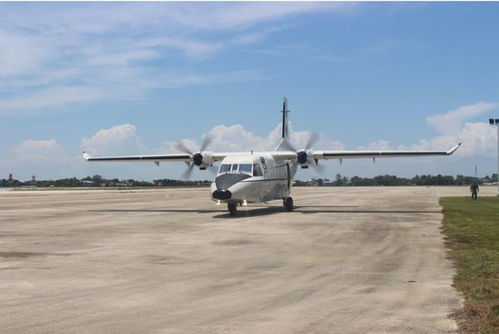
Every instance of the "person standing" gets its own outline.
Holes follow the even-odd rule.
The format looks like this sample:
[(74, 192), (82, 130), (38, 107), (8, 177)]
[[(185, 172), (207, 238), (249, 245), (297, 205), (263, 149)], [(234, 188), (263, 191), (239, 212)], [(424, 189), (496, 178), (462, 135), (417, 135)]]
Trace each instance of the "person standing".
[(471, 196), (472, 200), (476, 200), (477, 199), (477, 195), (479, 191), (479, 187), (476, 183), (475, 181), (470, 187)]

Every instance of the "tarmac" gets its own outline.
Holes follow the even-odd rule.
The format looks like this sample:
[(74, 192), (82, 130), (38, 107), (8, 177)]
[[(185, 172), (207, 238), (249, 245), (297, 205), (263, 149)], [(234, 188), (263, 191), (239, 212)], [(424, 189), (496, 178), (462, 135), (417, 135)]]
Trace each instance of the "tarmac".
[[(452, 286), (453, 266), (447, 258), (441, 227), (442, 214), (438, 202), (439, 196), (469, 196), (468, 187), (325, 187), (321, 188), (293, 188), (295, 212), (285, 212), (280, 201), (239, 208), (239, 217), (229, 217), (225, 206), (217, 206), (209, 200), (208, 189), (37, 191), (9, 191), (0, 193), (0, 332), (6, 333), (307, 333), (453, 333), (458, 328), (448, 314), (461, 306), (462, 298)], [(495, 195), (496, 188), (482, 187), (481, 194)]]

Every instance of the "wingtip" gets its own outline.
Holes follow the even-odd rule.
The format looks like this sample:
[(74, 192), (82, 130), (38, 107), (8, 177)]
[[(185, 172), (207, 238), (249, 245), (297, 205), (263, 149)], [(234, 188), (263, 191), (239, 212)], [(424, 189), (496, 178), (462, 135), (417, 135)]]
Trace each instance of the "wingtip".
[(90, 159), (90, 155), (85, 151), (83, 151), (83, 159), (88, 161)]
[(454, 153), (461, 145), (462, 143), (460, 142), (449, 151), (448, 152), (449, 155)]

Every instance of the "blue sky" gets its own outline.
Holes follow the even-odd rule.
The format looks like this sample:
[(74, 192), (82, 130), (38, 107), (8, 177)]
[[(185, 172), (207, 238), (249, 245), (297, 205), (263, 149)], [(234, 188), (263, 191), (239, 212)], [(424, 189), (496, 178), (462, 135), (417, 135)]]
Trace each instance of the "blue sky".
[[(369, 176), (388, 173), (405, 176), (428, 173), (473, 174), (476, 163), (482, 176), (496, 171), (495, 129), (486, 124), (486, 119), (499, 115), (499, 4), (491, 3), (71, 3), (0, 3), (0, 115), (3, 124), (0, 134), (0, 178), (11, 172), (23, 180), (35, 174), (40, 179), (99, 174), (110, 177), (149, 179), (181, 176), (183, 165), (123, 164), (99, 165), (82, 162), (80, 155), (83, 148), (95, 154), (109, 154), (173, 152), (175, 140), (183, 139), (194, 148), (208, 132), (215, 135), (214, 150), (268, 149), (275, 145), (282, 95), (288, 95), (295, 144), (303, 144), (312, 130), (323, 135), (317, 149), (447, 149), (460, 140), (464, 146), (451, 158), (383, 160), (373, 165), (371, 161), (326, 162), (325, 177), (337, 174)], [(313, 172), (299, 172), (300, 179), (316, 176)], [(211, 178), (200, 171), (194, 178)]]

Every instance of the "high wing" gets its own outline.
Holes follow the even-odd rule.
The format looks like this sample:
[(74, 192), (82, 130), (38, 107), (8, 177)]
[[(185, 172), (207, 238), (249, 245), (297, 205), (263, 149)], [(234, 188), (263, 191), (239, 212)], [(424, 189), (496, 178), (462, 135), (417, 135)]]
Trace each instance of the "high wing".
[[(146, 155), (140, 155), (118, 156), (110, 156), (94, 157), (90, 156), (87, 152), (83, 152), (83, 159), (87, 161), (96, 161), (109, 162), (126, 161), (135, 162), (139, 161), (148, 162), (153, 162), (157, 163), (166, 161), (167, 162), (190, 162), (194, 160), (194, 155), (182, 153), (178, 154)], [(208, 153), (213, 161), (223, 160), (229, 153)]]
[(340, 159), (363, 158), (374, 158), (372, 159), (390, 157), (407, 157), (430, 156), (447, 156), (453, 154), (459, 147), (462, 144), (460, 143), (447, 151), (378, 151), (370, 150), (348, 151), (324, 151), (312, 150), (295, 152), (291, 151), (275, 151), (270, 154), (276, 159), (280, 159), (284, 160), (287, 159), (291, 160), (300, 158), (300, 154), (302, 154), (304, 163), (309, 157), (315, 160), (324, 159), (324, 160), (331, 159)]
[(460, 143), (447, 151), (405, 151), (407, 150), (399, 151), (313, 151), (312, 155), (314, 159), (334, 159), (367, 158), (373, 158), (396, 157), (406, 157), (429, 156), (447, 156), (453, 154), (459, 147), (462, 144)]

